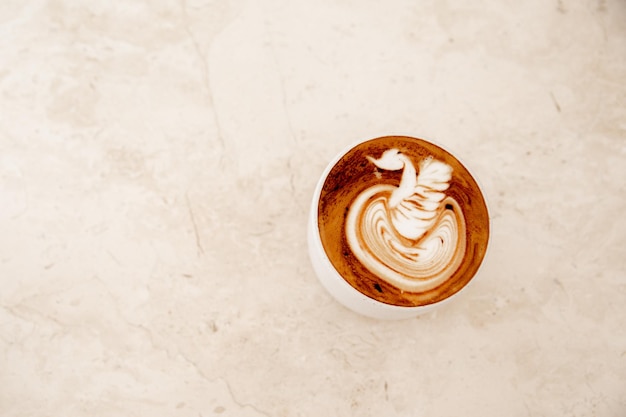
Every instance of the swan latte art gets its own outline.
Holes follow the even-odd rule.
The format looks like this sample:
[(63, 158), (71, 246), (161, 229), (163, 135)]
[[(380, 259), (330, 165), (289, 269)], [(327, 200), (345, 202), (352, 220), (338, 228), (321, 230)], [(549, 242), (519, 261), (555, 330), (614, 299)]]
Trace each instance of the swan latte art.
[(328, 173), (320, 191), (317, 218), (317, 225), (322, 246), (330, 262), (345, 281), (367, 297), (386, 304), (410, 307), (424, 306), (444, 300), (461, 290), (474, 276), (486, 252), (489, 234), (489, 219), (486, 204), (476, 181), (459, 161), (442, 148), (423, 140), (408, 137), (390, 136), (362, 142), (341, 156)]

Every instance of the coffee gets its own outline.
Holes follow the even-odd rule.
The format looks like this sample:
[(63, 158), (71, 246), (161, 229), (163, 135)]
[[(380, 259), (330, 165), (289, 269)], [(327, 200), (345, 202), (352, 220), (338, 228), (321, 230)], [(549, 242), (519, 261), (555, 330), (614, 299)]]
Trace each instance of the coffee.
[(429, 305), (446, 299), (462, 289), (474, 276), (485, 256), (489, 235), (489, 219), (486, 204), (477, 183), (463, 165), (447, 151), (426, 141), (410, 137), (390, 136), (362, 142), (343, 154), (329, 171), (321, 188), (317, 210), (317, 226), (322, 247), (332, 266), (349, 285), (371, 299), (394, 306), (413, 307)]

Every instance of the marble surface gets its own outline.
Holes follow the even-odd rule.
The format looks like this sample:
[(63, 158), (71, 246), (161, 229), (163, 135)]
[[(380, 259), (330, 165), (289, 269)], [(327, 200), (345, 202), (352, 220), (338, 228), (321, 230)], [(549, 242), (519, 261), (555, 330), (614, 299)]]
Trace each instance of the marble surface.
[[(0, 9), (0, 416), (35, 416), (517, 416), (626, 416), (626, 410), (626, 17), (626, 2), (620, 0), (440, 1), (147, 1), (3, 0)], [(491, 209), (493, 231), (490, 251), (479, 276), (461, 297), (436, 312), (407, 321), (383, 322), (360, 317), (337, 304), (319, 285), (308, 259), (305, 230), (312, 191), (327, 162), (354, 141), (399, 133), (429, 139), (449, 148), (481, 181)]]

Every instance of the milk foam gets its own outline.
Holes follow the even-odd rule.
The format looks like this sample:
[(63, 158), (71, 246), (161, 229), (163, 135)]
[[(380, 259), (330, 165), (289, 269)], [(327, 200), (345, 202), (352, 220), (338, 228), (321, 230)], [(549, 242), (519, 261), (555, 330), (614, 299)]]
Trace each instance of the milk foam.
[(427, 291), (440, 285), (452, 275), (461, 263), (466, 245), (465, 221), (460, 206), (452, 197), (446, 196), (445, 192), (449, 187), (453, 169), (448, 165), (431, 157), (421, 160), (418, 173), (410, 158), (395, 149), (391, 149), (383, 153), (380, 159), (367, 158), (381, 170), (402, 170), (400, 185), (378, 184), (370, 187), (359, 194), (350, 207), (346, 221), (346, 238), (353, 253), (366, 268), (383, 280), (404, 291), (417, 292)]

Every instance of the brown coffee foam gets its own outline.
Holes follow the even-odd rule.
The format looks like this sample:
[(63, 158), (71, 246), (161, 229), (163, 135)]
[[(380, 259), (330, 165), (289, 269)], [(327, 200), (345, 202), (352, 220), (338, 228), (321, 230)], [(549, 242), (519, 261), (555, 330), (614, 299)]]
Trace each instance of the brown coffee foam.
[[(325, 251), (334, 267), (352, 287), (369, 297), (384, 303), (402, 306), (415, 306), (431, 304), (446, 299), (464, 287), (476, 273), (485, 255), (489, 236), (489, 219), (486, 205), (478, 185), (466, 168), (455, 158), (440, 147), (420, 139), (398, 136), (389, 136), (366, 141), (349, 150), (331, 169), (322, 188), (318, 208), (318, 223), (321, 241)], [(462, 209), (467, 223), (466, 235), (467, 243), (464, 257), (459, 267), (448, 280), (439, 286), (429, 291), (418, 293), (402, 291), (376, 276), (364, 267), (351, 251), (345, 236), (345, 222), (350, 205), (359, 194), (374, 184), (386, 183), (396, 186), (400, 183), (401, 171), (377, 170), (367, 157), (379, 158), (384, 151), (395, 148), (409, 156), (416, 166), (418, 161), (430, 156), (449, 164), (453, 170), (449, 188), (445, 193), (456, 200)]]

